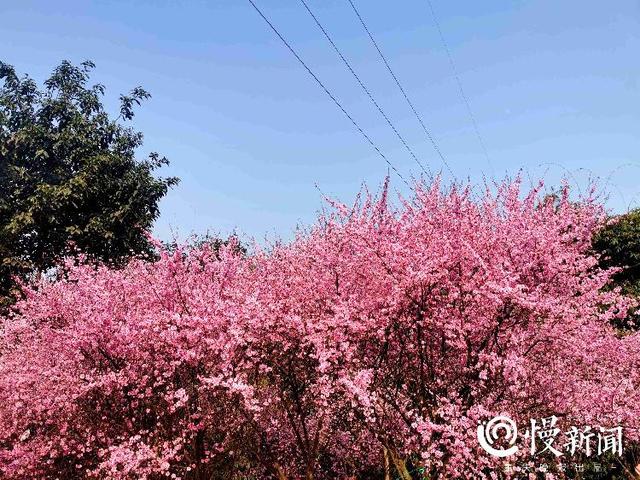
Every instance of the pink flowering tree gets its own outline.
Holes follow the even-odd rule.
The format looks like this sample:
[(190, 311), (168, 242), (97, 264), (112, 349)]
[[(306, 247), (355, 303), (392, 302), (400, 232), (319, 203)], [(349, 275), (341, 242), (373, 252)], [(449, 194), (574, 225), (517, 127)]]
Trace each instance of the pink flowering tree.
[[(599, 269), (589, 250), (592, 237), (604, 220), (604, 210), (590, 198), (570, 203), (567, 191), (558, 202), (545, 201), (537, 189), (523, 195), (517, 182), (508, 182), (477, 200), (460, 187), (447, 190), (437, 183), (416, 185), (414, 195), (392, 208), (385, 188), (377, 199), (365, 193), (352, 208), (331, 202), (331, 211), (293, 241), (242, 256), (232, 244), (217, 251), (206, 244), (196, 249), (163, 252), (156, 263), (137, 261), (118, 271), (88, 266), (72, 267), (64, 280), (31, 286), (15, 315), (3, 320), (0, 344), (0, 473), (7, 478), (219, 479), (226, 478), (328, 479), (333, 478), (501, 478), (503, 460), (488, 455), (477, 443), (476, 426), (502, 413), (526, 428), (530, 419), (556, 416), (563, 425), (622, 425), (628, 441), (637, 440), (640, 414), (640, 336), (619, 336), (610, 322), (624, 316), (632, 304), (615, 290), (603, 289), (613, 272)], [(513, 462), (527, 462), (528, 448), (521, 437)]]

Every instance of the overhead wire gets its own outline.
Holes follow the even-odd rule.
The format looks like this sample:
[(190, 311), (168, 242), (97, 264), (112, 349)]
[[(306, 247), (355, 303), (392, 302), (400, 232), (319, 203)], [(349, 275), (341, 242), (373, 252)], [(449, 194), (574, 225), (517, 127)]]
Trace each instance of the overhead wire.
[(431, 143), (434, 149), (451, 175), (455, 177), (452, 170), (439, 147), (428, 128), (426, 126), (421, 116), (413, 104), (405, 90), (402, 86), (397, 76), (394, 72), (371, 32), (354, 3), (353, 0), (347, 0), (352, 8), (368, 36), (394, 81), (399, 89), (414, 115), (417, 119), (428, 139)]
[(448, 44), (445, 39), (442, 29), (431, 0), (426, 0), (429, 7), (442, 44), (447, 56), (458, 87), (459, 93), (466, 107), (467, 112), (475, 132), (476, 136), (481, 147), (490, 169), (493, 174), (493, 166), (485, 143), (480, 131), (474, 114), (471, 107), (470, 102), (465, 92)]
[(401, 180), (411, 188), (408, 182), (369, 136), (360, 126), (357, 122), (347, 111), (331, 92), (305, 62), (291, 45), (284, 37), (256, 4), (253, 0), (247, 0), (251, 5), (292, 54), (327, 95), (350, 121), (367, 142), (397, 175)]
[(432, 174), (429, 168), (424, 166), (415, 153), (376, 100), (371, 92), (356, 72), (351, 64), (346, 58), (334, 41), (331, 36), (313, 12), (305, 0), (300, 0), (303, 5), (339, 57), (356, 80), (371, 102), (379, 112), (412, 157), (422, 170), (424, 172), (432, 178)]

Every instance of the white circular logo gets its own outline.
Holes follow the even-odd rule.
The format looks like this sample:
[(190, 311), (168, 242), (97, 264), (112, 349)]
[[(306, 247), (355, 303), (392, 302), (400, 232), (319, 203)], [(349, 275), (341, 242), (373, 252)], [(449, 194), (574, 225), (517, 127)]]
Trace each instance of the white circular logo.
[[(477, 428), (477, 434), (478, 440), (482, 448), (490, 454), (497, 457), (506, 457), (515, 453), (519, 449), (515, 444), (517, 437), (517, 427), (514, 421), (508, 417), (504, 416), (496, 416), (489, 421), (481, 423)], [(493, 445), (500, 437), (500, 430), (504, 431), (503, 437), (510, 447), (506, 448), (494, 448)]]

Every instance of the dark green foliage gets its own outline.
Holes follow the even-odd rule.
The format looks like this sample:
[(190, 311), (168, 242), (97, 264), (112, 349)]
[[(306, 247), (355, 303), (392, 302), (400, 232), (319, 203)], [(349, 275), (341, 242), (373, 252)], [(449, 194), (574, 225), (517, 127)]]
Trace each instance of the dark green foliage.
[[(610, 223), (598, 232), (592, 243), (593, 250), (600, 255), (600, 266), (604, 268), (617, 267), (622, 268), (614, 277), (610, 288), (620, 287), (624, 293), (640, 300), (640, 208), (626, 214), (613, 218)], [(606, 476), (585, 476), (585, 478), (619, 479), (630, 478), (636, 465), (640, 464), (640, 446), (636, 444), (625, 445), (624, 459), (612, 458), (603, 458), (600, 462), (605, 466)], [(616, 325), (623, 332), (633, 331), (640, 328), (640, 314), (637, 307), (634, 312), (623, 322)], [(615, 467), (617, 474), (611, 473)]]
[(632, 292), (638, 293), (638, 287), (640, 283), (640, 208), (618, 217), (599, 232), (593, 243), (594, 249), (603, 255), (601, 265), (605, 267), (623, 267), (622, 271), (618, 272), (615, 277), (616, 283), (628, 289)]
[[(601, 255), (600, 264), (603, 268), (618, 267), (622, 268), (613, 278), (613, 286), (620, 286), (624, 293), (640, 299), (640, 208), (611, 220), (610, 224), (603, 228), (593, 240), (593, 249)], [(626, 327), (640, 328), (640, 317), (637, 310), (631, 317)]]
[(193, 236), (186, 242), (171, 241), (169, 242), (163, 242), (163, 248), (172, 253), (181, 248), (185, 255), (188, 251), (201, 249), (203, 246), (208, 245), (211, 250), (218, 256), (218, 252), (224, 247), (232, 246), (233, 252), (241, 256), (247, 255), (248, 250), (234, 234), (225, 240), (219, 236), (208, 233)]
[(174, 178), (155, 178), (154, 171), (168, 161), (154, 152), (142, 161), (135, 159), (136, 151), (142, 144), (142, 134), (121, 123), (134, 117), (134, 107), (150, 96), (140, 86), (120, 98), (121, 106), (118, 118), (111, 119), (100, 102), (105, 90), (103, 85), (87, 85), (94, 63), (84, 62), (79, 68), (64, 60), (40, 89), (30, 77), (19, 77), (11, 66), (0, 62), (0, 195), (0, 296), (6, 296), (13, 287), (13, 277), (26, 278), (33, 273), (49, 270), (63, 257), (81, 252), (93, 259), (115, 265), (120, 264), (132, 255), (150, 253), (152, 248), (145, 234), (159, 214), (158, 202), (178, 180)]

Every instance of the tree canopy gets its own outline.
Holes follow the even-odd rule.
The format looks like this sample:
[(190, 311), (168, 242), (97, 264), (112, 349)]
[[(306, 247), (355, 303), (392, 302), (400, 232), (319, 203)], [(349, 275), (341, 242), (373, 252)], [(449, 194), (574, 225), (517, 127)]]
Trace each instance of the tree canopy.
[[(572, 428), (624, 427), (625, 443), (640, 437), (640, 333), (620, 336), (611, 321), (625, 316), (630, 301), (618, 292), (604, 289), (613, 271), (599, 269), (591, 250), (592, 237), (606, 219), (603, 207), (591, 202), (572, 203), (564, 193), (557, 203), (539, 202), (539, 190), (522, 196), (519, 185), (506, 183), (477, 202), (468, 189), (444, 189), (438, 184), (417, 184), (414, 196), (393, 209), (386, 200), (386, 190), (378, 199), (365, 195), (353, 209), (339, 204), (291, 242), (243, 256), (233, 242), (221, 248), (209, 241), (190, 249), (160, 250), (156, 263), (134, 260), (121, 269), (74, 266), (60, 282), (43, 280), (15, 307), (19, 313), (6, 319), (0, 343), (0, 471), (2, 478), (149, 479), (176, 478), (185, 480), (247, 478), (305, 480), (396, 478), (403, 480), (504, 478), (504, 459), (491, 456), (479, 446), (477, 426), (496, 415), (507, 415), (522, 429), (509, 462), (521, 468), (542, 457), (554, 478), (578, 478), (566, 470), (579, 458), (567, 450)], [(553, 445), (565, 454), (533, 457), (524, 428), (556, 415), (558, 435)]]
[(48, 270), (66, 256), (80, 252), (94, 259), (114, 265), (120, 264), (133, 255), (148, 253), (152, 248), (145, 234), (159, 214), (158, 202), (178, 180), (174, 178), (157, 178), (153, 172), (168, 161), (154, 152), (141, 161), (136, 155), (143, 142), (143, 135), (124, 123), (134, 118), (134, 108), (150, 96), (142, 87), (135, 87), (128, 95), (120, 95), (120, 109), (116, 119), (109, 115), (102, 103), (105, 87), (100, 84), (89, 85), (89, 77), (94, 64), (88, 60), (77, 67), (65, 60), (53, 72), (41, 88), (28, 76), (19, 77), (12, 66), (0, 62), (0, 196), (0, 297), (8, 295), (14, 285), (14, 278), (26, 278), (31, 274)]
[[(612, 276), (612, 286), (619, 286), (625, 294), (640, 298), (640, 208), (614, 218), (596, 234), (593, 243), (594, 250), (601, 255), (600, 263), (603, 268), (615, 267), (621, 269)], [(636, 310), (629, 320), (632, 327), (636, 328), (640, 326), (640, 318)]]

